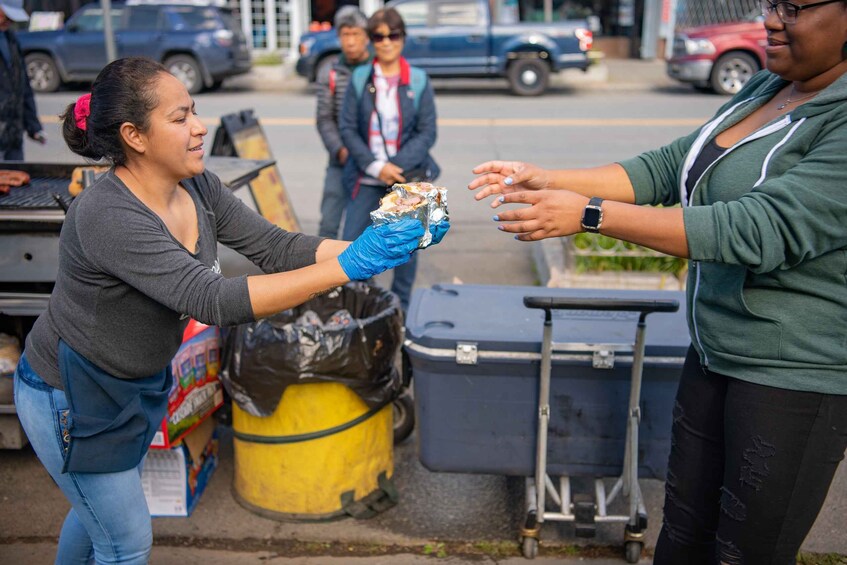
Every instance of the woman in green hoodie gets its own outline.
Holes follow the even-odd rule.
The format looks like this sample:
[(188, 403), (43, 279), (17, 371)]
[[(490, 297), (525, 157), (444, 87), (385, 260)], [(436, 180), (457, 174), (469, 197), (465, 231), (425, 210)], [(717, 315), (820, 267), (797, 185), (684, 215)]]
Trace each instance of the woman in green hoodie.
[(768, 35), (767, 66), (698, 130), (661, 148), (626, 161), (590, 169), (546, 170), (521, 162), (492, 161), (476, 166), (469, 189), (479, 189), (477, 200), (496, 193), (493, 208), (512, 202), (529, 206), (497, 212), (498, 228), (525, 241), (570, 235), (582, 231), (597, 232), (691, 260), (686, 300), (692, 347), (683, 369), (674, 413), (673, 438), (667, 481), (663, 528), (655, 551), (655, 564), (792, 564), (822, 505), (847, 444), (847, 166), (847, 2), (836, 0), (790, 2), (761, 0)]

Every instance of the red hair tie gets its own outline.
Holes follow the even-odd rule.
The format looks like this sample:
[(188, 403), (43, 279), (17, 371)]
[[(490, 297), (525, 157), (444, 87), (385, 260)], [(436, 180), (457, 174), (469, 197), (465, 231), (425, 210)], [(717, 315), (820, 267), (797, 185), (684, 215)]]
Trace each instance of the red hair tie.
[(74, 113), (75, 123), (78, 128), (84, 131), (87, 130), (87, 119), (90, 114), (90, 104), (91, 94), (87, 93), (79, 97), (74, 106)]

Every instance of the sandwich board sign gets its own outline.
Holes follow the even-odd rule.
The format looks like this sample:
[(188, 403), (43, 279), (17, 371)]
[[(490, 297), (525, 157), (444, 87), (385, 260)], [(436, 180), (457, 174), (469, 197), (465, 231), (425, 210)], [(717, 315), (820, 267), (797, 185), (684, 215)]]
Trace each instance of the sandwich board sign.
[[(254, 115), (252, 110), (243, 110), (237, 113), (221, 116), (221, 124), (216, 132), (211, 155), (259, 160), (273, 159), (267, 138), (258, 120)], [(298, 219), (295, 214), (277, 166), (273, 165), (262, 169), (258, 176), (249, 182), (250, 191), (259, 213), (272, 223), (288, 231), (302, 232)]]

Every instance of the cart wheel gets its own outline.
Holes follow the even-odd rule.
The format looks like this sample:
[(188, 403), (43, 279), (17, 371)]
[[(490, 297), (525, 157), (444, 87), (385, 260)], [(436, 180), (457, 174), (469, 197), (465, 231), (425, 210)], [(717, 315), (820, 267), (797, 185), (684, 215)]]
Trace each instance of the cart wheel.
[(522, 547), (523, 556), (528, 559), (533, 559), (537, 556), (538, 550), (538, 539), (530, 537), (524, 537)]
[(630, 541), (625, 543), (625, 558), (628, 563), (637, 563), (640, 558), (642, 553), (643, 543), (639, 542)]
[(401, 396), (394, 400), (393, 405), (394, 421), (393, 425), (394, 439), (394, 444), (398, 444), (405, 440), (413, 431), (415, 424), (414, 401), (405, 391)]

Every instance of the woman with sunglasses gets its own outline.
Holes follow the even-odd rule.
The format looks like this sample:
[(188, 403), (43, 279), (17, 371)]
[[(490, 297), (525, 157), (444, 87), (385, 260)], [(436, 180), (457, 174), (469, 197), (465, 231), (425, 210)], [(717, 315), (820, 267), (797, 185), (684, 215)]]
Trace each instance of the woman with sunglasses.
[[(433, 89), (424, 71), (410, 66), (401, 55), (405, 39), (405, 24), (399, 13), (392, 7), (376, 11), (368, 20), (368, 30), (375, 52), (373, 64), (356, 70), (347, 91), (339, 120), (339, 128), (349, 155), (344, 172), (344, 185), (350, 198), (346, 211), (343, 239), (352, 241), (370, 225), (370, 212), (379, 207), (379, 201), (394, 183), (436, 180), (440, 170), (429, 153), (436, 140), (436, 114)], [(414, 255), (409, 262), (395, 269), (391, 290), (400, 298), (403, 309), (407, 309), (417, 267), (417, 259)], [(435, 233), (434, 238), (439, 240), (443, 233)]]
[(762, 5), (767, 36), (767, 70), (758, 74), (702, 128), (664, 147), (618, 163), (590, 169), (546, 170), (524, 163), (493, 161), (478, 166), (469, 188), (480, 189), (477, 200), (496, 193), (493, 208), (509, 202), (530, 205), (519, 209), (496, 211), (500, 229), (526, 241), (570, 235), (582, 231), (600, 233), (691, 260), (687, 290), (687, 308), (692, 345), (683, 368), (674, 411), (663, 525), (655, 552), (654, 564), (792, 564), (822, 505), (847, 443), (847, 169), (847, 5), (844, 1), (793, 2), (763, 0)]

